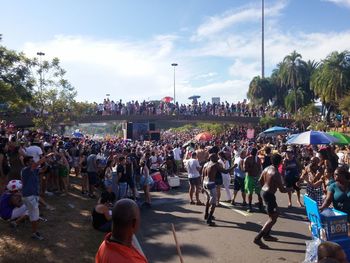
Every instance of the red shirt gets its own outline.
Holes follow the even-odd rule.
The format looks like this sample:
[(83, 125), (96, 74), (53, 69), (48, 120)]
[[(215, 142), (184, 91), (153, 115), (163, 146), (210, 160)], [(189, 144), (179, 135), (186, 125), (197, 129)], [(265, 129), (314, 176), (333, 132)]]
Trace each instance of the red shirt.
[(144, 255), (143, 255), (134, 247), (128, 247), (115, 242), (110, 242), (111, 233), (108, 233), (105, 237), (105, 239), (100, 246), (95, 258), (95, 263), (146, 263), (148, 262)]

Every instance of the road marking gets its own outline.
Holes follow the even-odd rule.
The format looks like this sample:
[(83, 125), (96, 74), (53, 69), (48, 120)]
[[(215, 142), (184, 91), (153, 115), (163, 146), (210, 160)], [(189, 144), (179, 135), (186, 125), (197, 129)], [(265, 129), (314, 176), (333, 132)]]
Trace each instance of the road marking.
[(234, 211), (246, 217), (250, 216), (253, 214), (237, 209), (235, 209), (233, 205), (223, 202), (220, 202), (220, 204), (228, 208), (229, 208)]

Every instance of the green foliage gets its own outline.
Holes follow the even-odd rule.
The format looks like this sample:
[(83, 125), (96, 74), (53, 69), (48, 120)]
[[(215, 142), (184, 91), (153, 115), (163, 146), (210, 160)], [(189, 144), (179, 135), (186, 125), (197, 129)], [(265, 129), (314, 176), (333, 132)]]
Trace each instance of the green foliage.
[(33, 97), (32, 104), (39, 112), (38, 116), (33, 121), (36, 127), (44, 128), (46, 130), (52, 131), (58, 128), (61, 122), (68, 122), (72, 119), (74, 108), (77, 104), (75, 103), (76, 91), (64, 77), (66, 72), (60, 66), (58, 58), (55, 58), (51, 61), (44, 61), (40, 64), (37, 59), (34, 60), (39, 78), (36, 82), (36, 90)]
[(261, 120), (259, 122), (262, 127), (270, 127), (276, 125), (276, 118), (268, 116), (266, 116), (259, 119)]
[(332, 52), (325, 60), (323, 60), (320, 66), (312, 77), (311, 80), (311, 86), (315, 93), (321, 100), (323, 104), (335, 106), (339, 103), (340, 99), (348, 93), (350, 89), (350, 52), (344, 51), (340, 53), (336, 52)]
[(195, 126), (191, 124), (187, 124), (185, 125), (177, 128), (173, 128), (171, 129), (172, 131), (181, 133), (183, 132), (185, 133), (190, 131), (194, 129), (195, 127)]
[(344, 115), (349, 116), (350, 114), (350, 94), (347, 95), (340, 100), (339, 104), (339, 108)]
[(249, 99), (256, 105), (267, 105), (273, 97), (275, 95), (275, 91), (273, 86), (270, 82), (269, 79), (261, 79), (260, 76), (255, 76), (249, 85), (249, 89), (247, 95), (248, 99)]
[(304, 94), (302, 89), (300, 88), (296, 90), (296, 92), (291, 90), (285, 98), (285, 108), (286, 108), (288, 112), (294, 112), (295, 114), (295, 100), (297, 100), (297, 104), (299, 105), (303, 105), (304, 103)]
[(10, 50), (3, 46), (0, 46), (0, 104), (6, 104), (9, 110), (16, 112), (21, 110), (31, 101), (32, 97), (32, 89), (35, 83), (33, 78), (31, 74), (31, 67), (33, 66), (33, 62), (29, 59), (25, 57), (23, 53), (19, 53), (15, 51)]
[(215, 135), (218, 135), (224, 132), (225, 130), (225, 126), (223, 124), (215, 123), (199, 123), (198, 126), (198, 128), (204, 131), (210, 132), (211, 133)]

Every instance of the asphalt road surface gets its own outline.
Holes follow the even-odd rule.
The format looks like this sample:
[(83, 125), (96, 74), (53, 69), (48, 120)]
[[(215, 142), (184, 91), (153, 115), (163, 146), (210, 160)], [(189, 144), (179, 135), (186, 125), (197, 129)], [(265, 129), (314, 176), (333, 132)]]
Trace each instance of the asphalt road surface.
[[(146, 256), (150, 262), (180, 262), (177, 252), (171, 226), (172, 222), (174, 224), (178, 241), (180, 245), (183, 258), (185, 263), (197, 263), (252, 262), (303, 262), (305, 255), (305, 241), (310, 240), (310, 234), (304, 208), (294, 207), (287, 209), (287, 194), (277, 193), (277, 199), (281, 215), (270, 234), (279, 238), (279, 242), (265, 242), (270, 249), (261, 249), (252, 242), (255, 236), (267, 219), (267, 215), (259, 212), (256, 207), (254, 213), (247, 213), (245, 209), (238, 205), (234, 207), (228, 204), (215, 210), (216, 227), (208, 227), (204, 220), (204, 206), (189, 205), (187, 178), (182, 178), (180, 187), (164, 193), (160, 192), (152, 192), (152, 208), (141, 208), (142, 217), (141, 228), (137, 236)], [(236, 202), (240, 204), (242, 200), (239, 192)], [(222, 188), (222, 201), (227, 198)], [(296, 196), (293, 195), (293, 202), (296, 206)], [(205, 197), (201, 193), (200, 197), (203, 202)], [(253, 203), (257, 201), (257, 197), (253, 196)]]

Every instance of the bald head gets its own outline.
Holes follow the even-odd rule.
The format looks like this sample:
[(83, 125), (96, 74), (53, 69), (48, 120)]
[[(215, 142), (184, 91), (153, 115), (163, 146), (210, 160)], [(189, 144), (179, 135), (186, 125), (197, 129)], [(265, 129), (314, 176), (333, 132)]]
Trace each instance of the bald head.
[(137, 232), (139, 226), (140, 220), (140, 214), (139, 209), (137, 205), (133, 200), (127, 199), (122, 199), (118, 201), (117, 201), (113, 208), (112, 215), (113, 228), (113, 232), (126, 230), (133, 230), (134, 233)]

